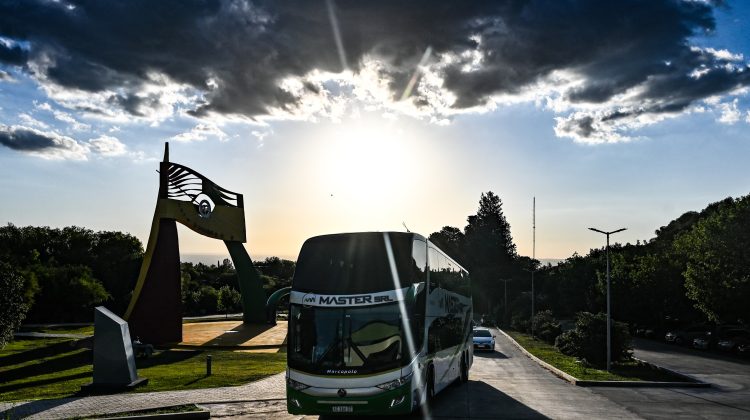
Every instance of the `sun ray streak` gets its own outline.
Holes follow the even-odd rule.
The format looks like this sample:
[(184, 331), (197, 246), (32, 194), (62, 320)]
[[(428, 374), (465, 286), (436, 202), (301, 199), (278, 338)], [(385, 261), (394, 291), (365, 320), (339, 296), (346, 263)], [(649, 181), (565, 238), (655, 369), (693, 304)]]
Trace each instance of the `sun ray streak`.
[[(383, 235), (392, 278), (396, 292), (398, 304), (408, 349), (410, 355), (416, 355), (416, 349), (409, 320), (402, 289), (389, 235), (384, 232)], [(420, 391), (420, 397), (422, 394), (422, 381), (421, 372), (414, 372), (412, 376), (416, 382), (417, 387)], [(421, 407), (423, 418), (427, 419), (431, 419), (427, 400)]]
[(342, 70), (345, 71), (349, 69), (347, 60), (340, 31), (338, 19), (336, 15), (334, 7), (333, 0), (326, 0), (329, 18), (331, 25), (336, 46), (338, 51), (339, 57), (341, 62)]
[(412, 91), (414, 88), (419, 78), (419, 75), (423, 72), (422, 68), (426, 65), (432, 53), (432, 49), (429, 45), (425, 51), (422, 57), (416, 67), (408, 83), (401, 96), (400, 100), (404, 100), (411, 96)]

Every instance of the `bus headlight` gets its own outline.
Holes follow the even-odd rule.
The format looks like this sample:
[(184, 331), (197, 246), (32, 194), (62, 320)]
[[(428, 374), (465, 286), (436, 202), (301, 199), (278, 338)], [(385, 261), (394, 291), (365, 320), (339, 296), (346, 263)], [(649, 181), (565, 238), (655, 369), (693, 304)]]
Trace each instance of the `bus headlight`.
[(388, 382), (377, 385), (376, 386), (381, 389), (386, 390), (390, 390), (395, 389), (403, 385), (409, 381), (414, 373), (409, 373), (409, 374), (398, 379), (393, 380)]
[(293, 389), (296, 390), (301, 390), (311, 387), (308, 385), (306, 385), (290, 378), (287, 378), (287, 385)]

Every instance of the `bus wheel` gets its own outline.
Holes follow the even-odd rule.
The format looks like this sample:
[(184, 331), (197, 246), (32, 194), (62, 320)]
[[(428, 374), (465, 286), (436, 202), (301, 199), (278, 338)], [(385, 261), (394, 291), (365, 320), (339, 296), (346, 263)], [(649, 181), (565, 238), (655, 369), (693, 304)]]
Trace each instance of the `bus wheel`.
[(435, 396), (435, 381), (434, 368), (432, 365), (429, 367), (426, 393), (427, 401), (432, 402)]
[(468, 380), (469, 372), (468, 370), (467, 357), (465, 353), (461, 358), (460, 367), (460, 382), (465, 384)]

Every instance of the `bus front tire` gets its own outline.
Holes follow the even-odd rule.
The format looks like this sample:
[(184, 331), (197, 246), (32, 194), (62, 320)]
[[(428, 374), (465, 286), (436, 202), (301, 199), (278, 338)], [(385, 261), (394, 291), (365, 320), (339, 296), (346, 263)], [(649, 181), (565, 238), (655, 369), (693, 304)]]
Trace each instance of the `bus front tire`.
[(428, 371), (428, 377), (426, 387), (426, 400), (429, 402), (433, 402), (435, 395), (435, 381), (434, 368), (431, 364)]
[(460, 367), (460, 375), (459, 379), (460, 383), (464, 383), (468, 382), (469, 371), (468, 369), (467, 356), (465, 352), (464, 354), (461, 358)]

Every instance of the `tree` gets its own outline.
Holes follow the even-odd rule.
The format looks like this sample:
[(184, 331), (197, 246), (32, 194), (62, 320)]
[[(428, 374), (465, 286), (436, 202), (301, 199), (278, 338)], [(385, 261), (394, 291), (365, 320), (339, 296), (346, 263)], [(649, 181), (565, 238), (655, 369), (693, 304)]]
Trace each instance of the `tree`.
[(0, 304), (0, 349), (2, 349), (12, 337), (14, 331), (18, 328), (25, 317), (28, 307), (24, 300), (24, 279), (7, 264), (0, 262)]
[(224, 311), (227, 316), (229, 311), (234, 311), (238, 310), (239, 305), (241, 298), (240, 293), (227, 285), (220, 287), (218, 292), (217, 303), (217, 309), (220, 311)]
[(430, 234), (428, 239), (444, 251), (461, 265), (466, 265), (465, 256), (465, 237), (461, 230), (457, 228), (449, 226), (444, 226), (440, 231)]
[(78, 265), (66, 265), (62, 266), (38, 266), (33, 269), (38, 279), (41, 289), (36, 298), (36, 302), (29, 312), (29, 319), (39, 322), (48, 322), (52, 320), (59, 322), (79, 322), (91, 319), (94, 307), (111, 298), (111, 296), (100, 282), (94, 278), (89, 267)]
[(96, 233), (91, 244), (91, 253), (88, 261), (80, 262), (90, 266), (94, 277), (100, 281), (111, 297), (106, 306), (115, 313), (124, 313), (129, 301), (130, 293), (133, 289), (137, 280), (142, 262), (144, 253), (142, 245), (139, 239), (127, 233), (106, 231)]
[(750, 194), (727, 205), (725, 200), (717, 211), (696, 223), (690, 231), (678, 237), (675, 243), (676, 250), (686, 257), (687, 262), (684, 273), (688, 296), (694, 301), (696, 306), (711, 320), (721, 322), (750, 321), (750, 306), (747, 299), (750, 294)]
[[(25, 278), (25, 301), (30, 307), (29, 318), (41, 322), (60, 321), (59, 314), (67, 319), (90, 320), (93, 314), (88, 304), (82, 304), (85, 309), (71, 309), (70, 304), (88, 296), (90, 304), (104, 303), (115, 312), (124, 312), (137, 277), (143, 256), (143, 249), (139, 240), (131, 235), (119, 232), (94, 232), (88, 229), (73, 226), (60, 229), (45, 227), (19, 227), (9, 224), (0, 228), (0, 260), (8, 262)], [(83, 293), (75, 296), (69, 287), (78, 288)], [(81, 267), (88, 269), (88, 273), (83, 273)], [(34, 303), (42, 298), (45, 303)], [(70, 295), (70, 299), (59, 298)], [(71, 278), (61, 279), (67, 275)]]
[(517, 255), (510, 231), (510, 226), (503, 213), (501, 200), (497, 195), (490, 191), (481, 195), (477, 214), (467, 217), (468, 223), (464, 230), (465, 241), (466, 245), (465, 258), (474, 283), (474, 295), (477, 308), (490, 309), (499, 299), (503, 292), (503, 286), (500, 279), (510, 277), (517, 273), (515, 262)]
[(191, 294), (189, 304), (192, 309), (193, 314), (201, 315), (214, 314), (217, 312), (218, 300), (218, 292), (213, 287), (204, 285), (199, 288)]
[(510, 226), (505, 217), (502, 210), (502, 202), (498, 196), (491, 191), (486, 193), (482, 193), (479, 202), (479, 208), (476, 215), (472, 215), (467, 218), (468, 224), (465, 228), (465, 234), (470, 248), (490, 253), (497, 252), (494, 256), (501, 255), (505, 257), (512, 258), (516, 257), (516, 247), (513, 242), (510, 230)]

